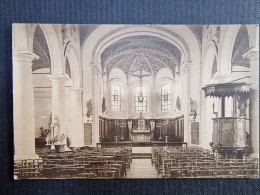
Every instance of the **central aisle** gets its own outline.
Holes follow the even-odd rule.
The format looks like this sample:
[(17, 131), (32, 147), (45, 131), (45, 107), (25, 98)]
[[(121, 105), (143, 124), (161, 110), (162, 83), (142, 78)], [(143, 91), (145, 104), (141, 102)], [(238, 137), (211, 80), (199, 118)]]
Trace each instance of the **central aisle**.
[(127, 177), (125, 178), (157, 178), (157, 173), (154, 165), (153, 167), (152, 164), (151, 159), (132, 159), (132, 162), (130, 166), (130, 170), (127, 173)]
[(132, 147), (132, 162), (130, 166), (130, 169), (128, 170), (126, 178), (157, 178), (157, 172), (155, 167), (152, 163), (151, 157), (152, 149), (153, 148), (149, 147), (145, 146), (147, 147)]

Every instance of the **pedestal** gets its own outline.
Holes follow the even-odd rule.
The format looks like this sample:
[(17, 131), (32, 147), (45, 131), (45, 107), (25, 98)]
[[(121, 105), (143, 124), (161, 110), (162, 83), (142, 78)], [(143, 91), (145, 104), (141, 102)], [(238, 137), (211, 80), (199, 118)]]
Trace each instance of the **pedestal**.
[(168, 143), (168, 140), (169, 136), (165, 136), (165, 142)]
[(66, 145), (63, 144), (61, 145), (55, 145), (55, 151), (56, 153), (65, 152), (65, 147), (64, 146)]

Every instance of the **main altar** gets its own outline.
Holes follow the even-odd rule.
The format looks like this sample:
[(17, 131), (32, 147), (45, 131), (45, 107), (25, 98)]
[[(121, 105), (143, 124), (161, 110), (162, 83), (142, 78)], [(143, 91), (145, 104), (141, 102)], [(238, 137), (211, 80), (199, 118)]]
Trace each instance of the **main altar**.
[(155, 123), (152, 119), (149, 123), (146, 123), (146, 121), (144, 117), (140, 116), (137, 120), (137, 126), (133, 126), (131, 129), (131, 124), (128, 123), (129, 131), (130, 129), (129, 134), (130, 140), (134, 142), (148, 142), (153, 140), (154, 136), (153, 132), (154, 132)]

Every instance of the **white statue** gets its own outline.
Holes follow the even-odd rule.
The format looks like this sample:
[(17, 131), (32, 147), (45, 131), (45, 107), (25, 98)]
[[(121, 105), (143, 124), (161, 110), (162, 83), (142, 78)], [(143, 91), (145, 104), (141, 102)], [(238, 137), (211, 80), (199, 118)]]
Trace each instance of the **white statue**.
[(48, 135), (47, 133), (46, 140), (46, 145), (51, 145), (51, 133), (49, 133)]
[(53, 137), (58, 136), (59, 138), (60, 134), (60, 123), (58, 118), (57, 115), (55, 115), (52, 123), (53, 135)]
[(154, 131), (155, 126), (155, 122), (156, 121), (152, 120), (150, 122), (151, 131)]
[(128, 126), (130, 132), (132, 129), (132, 120), (128, 120)]

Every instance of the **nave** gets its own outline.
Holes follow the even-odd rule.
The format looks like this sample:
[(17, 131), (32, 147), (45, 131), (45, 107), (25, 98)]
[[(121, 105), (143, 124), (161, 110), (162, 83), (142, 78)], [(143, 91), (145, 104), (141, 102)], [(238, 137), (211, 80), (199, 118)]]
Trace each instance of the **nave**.
[(232, 159), (216, 158), (211, 151), (196, 147), (188, 147), (188, 148), (168, 146), (164, 147), (160, 146), (155, 146), (151, 147), (137, 147), (99, 148), (86, 147), (80, 148), (74, 151), (60, 152), (49, 150), (39, 150), (38, 153), (41, 158), (39, 159), (15, 160), (14, 173), (18, 179), (47, 179), (51, 178), (60, 179), (96, 179), (127, 178), (258, 178), (259, 171), (258, 170), (259, 163), (257, 158)]
[(216, 177), (253, 178), (258, 177), (259, 139), (259, 56), (258, 38), (259, 30), (258, 25), (85, 25), (63, 24), (13, 24), (13, 74), (14, 164), (14, 174), (18, 179), (35, 178), (178, 178)]

